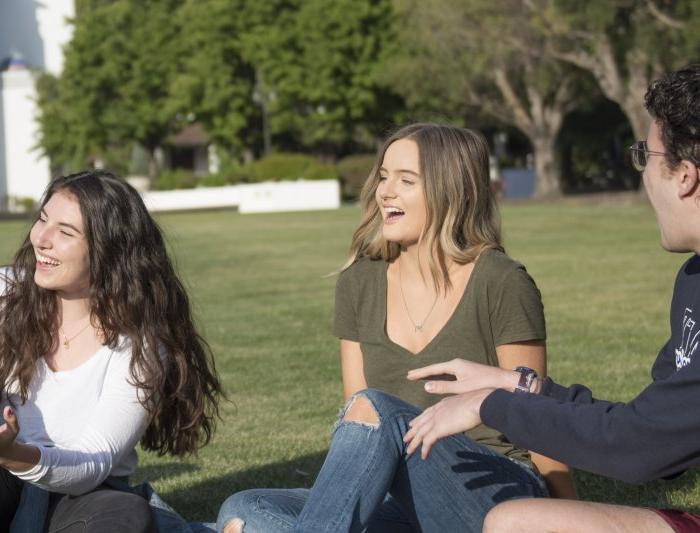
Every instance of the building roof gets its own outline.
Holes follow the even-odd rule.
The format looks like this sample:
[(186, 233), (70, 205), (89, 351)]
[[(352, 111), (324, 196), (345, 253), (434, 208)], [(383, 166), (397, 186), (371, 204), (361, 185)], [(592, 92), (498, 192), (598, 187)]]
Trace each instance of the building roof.
[(184, 147), (205, 146), (209, 144), (210, 140), (208, 135), (201, 124), (202, 123), (194, 123), (185, 127), (176, 134), (169, 136), (166, 143), (173, 146)]

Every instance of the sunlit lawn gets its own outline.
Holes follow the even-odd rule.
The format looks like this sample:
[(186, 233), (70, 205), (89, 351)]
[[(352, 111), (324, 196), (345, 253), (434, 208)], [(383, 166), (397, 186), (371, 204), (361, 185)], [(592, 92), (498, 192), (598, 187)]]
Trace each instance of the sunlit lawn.
[[(224, 404), (216, 438), (197, 456), (184, 461), (142, 453), (138, 477), (150, 479), (162, 495), (189, 519), (213, 519), (222, 500), (232, 492), (251, 487), (309, 486), (329, 444), (329, 431), (341, 401), (337, 342), (331, 335), (334, 277), (325, 277), (342, 263), (359, 213), (354, 207), (335, 211), (286, 214), (250, 215), (222, 212), (163, 215), (158, 218), (167, 235), (180, 272), (189, 288), (202, 331), (211, 345), (231, 401)], [(653, 213), (645, 203), (625, 205), (511, 204), (502, 208), (505, 242), (509, 254), (525, 263), (542, 291), (548, 322), (550, 373), (561, 383), (585, 382), (598, 396), (621, 401), (629, 399), (648, 381), (650, 365), (668, 333), (668, 309), (675, 272), (685, 257), (664, 252), (660, 247)], [(661, 482), (635, 487), (589, 475), (576, 475), (581, 496), (587, 499), (648, 505), (677, 506), (700, 510), (700, 477), (688, 474), (673, 482)], [(21, 222), (4, 222), (0, 224), (0, 263), (9, 261), (27, 225)]]

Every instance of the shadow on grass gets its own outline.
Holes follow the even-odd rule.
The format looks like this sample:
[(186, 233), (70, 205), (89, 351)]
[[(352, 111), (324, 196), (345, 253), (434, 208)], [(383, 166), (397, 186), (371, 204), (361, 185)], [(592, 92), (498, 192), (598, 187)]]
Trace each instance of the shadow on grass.
[[(685, 496), (693, 500), (697, 500), (697, 495), (700, 490), (700, 472), (691, 470), (675, 479), (666, 481), (662, 480), (645, 483), (641, 485), (633, 485), (591, 474), (577, 471), (575, 477), (580, 499), (585, 500), (634, 506), (646, 506), (660, 508), (679, 508), (678, 500), (683, 500)], [(700, 513), (700, 505), (692, 505), (683, 509), (696, 513)]]
[(198, 466), (192, 464), (172, 462), (167, 463), (146, 465), (139, 465), (136, 474), (131, 481), (135, 484), (145, 481), (155, 482), (165, 478), (177, 476), (199, 470)]
[[(236, 492), (253, 488), (278, 488), (311, 487), (326, 455), (326, 451), (313, 454), (305, 455), (291, 460), (264, 465), (207, 479), (198, 483), (190, 484), (186, 487), (163, 490), (161, 494), (166, 501), (189, 521), (215, 521), (220, 506), (227, 497)], [(165, 465), (152, 467), (155, 475), (172, 474), (173, 463)], [(197, 468), (189, 465), (183, 465), (183, 473)], [(150, 467), (144, 467), (144, 471)]]

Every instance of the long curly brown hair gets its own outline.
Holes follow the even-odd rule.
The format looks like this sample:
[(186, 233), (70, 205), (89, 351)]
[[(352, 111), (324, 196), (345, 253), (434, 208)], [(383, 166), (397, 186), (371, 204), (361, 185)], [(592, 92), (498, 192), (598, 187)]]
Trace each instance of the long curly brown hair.
[[(91, 321), (103, 331), (105, 344), (113, 348), (127, 338), (131, 345), (131, 381), (140, 391), (140, 400), (150, 415), (150, 422), (141, 441), (143, 447), (158, 453), (180, 455), (193, 452), (210, 440), (218, 413), (218, 402), (222, 392), (209, 346), (195, 328), (187, 294), (170, 261), (160, 229), (148, 212), (139, 194), (125, 181), (105, 171), (86, 171), (57, 179), (50, 184), (43, 198), (42, 207), (59, 191), (71, 194), (79, 203), (84, 223), (89, 255)], [(26, 401), (29, 387), (38, 360), (56, 347), (59, 310), (55, 293), (34, 283), (36, 259), (28, 234), (15, 256), (4, 295), (0, 296), (0, 385), (5, 390), (12, 384), (17, 387), (22, 401)]]

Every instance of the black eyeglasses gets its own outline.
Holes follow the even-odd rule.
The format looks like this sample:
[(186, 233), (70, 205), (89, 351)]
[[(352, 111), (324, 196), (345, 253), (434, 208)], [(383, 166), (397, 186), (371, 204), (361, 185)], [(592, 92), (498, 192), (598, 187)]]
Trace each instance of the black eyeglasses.
[(663, 156), (667, 154), (661, 152), (648, 150), (646, 141), (638, 141), (629, 147), (631, 155), (632, 164), (637, 171), (642, 172), (646, 166), (648, 157), (652, 155), (658, 155)]

